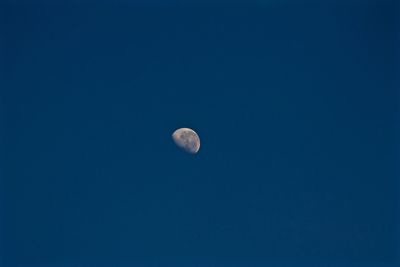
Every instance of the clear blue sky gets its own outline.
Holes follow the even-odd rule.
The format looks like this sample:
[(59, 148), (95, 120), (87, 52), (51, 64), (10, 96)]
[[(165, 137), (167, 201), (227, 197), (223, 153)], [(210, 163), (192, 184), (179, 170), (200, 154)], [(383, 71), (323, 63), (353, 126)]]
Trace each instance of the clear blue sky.
[[(399, 256), (399, 165), (399, 87), (394, 82), (399, 80), (399, 15), (395, 1), (287, 1), (283, 3), (183, 5), (157, 4), (148, 5), (109, 1), (62, 4), (17, 1), (13, 4), (0, 3), (1, 79), (0, 87), (1, 123), (2, 250), (4, 266), (66, 266), (133, 265), (139, 263), (182, 264), (186, 266), (239, 263), (248, 266), (303, 266), (329, 264), (344, 266), (395, 266)], [(198, 155), (185, 154), (174, 145), (170, 135), (177, 127), (190, 127), (197, 131), (203, 141)]]

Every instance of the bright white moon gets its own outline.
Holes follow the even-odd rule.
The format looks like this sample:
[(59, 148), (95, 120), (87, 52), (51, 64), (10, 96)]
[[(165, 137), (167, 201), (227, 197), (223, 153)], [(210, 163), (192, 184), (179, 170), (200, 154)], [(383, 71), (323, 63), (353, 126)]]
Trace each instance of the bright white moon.
[(200, 147), (200, 141), (199, 137), (195, 131), (191, 129), (187, 128), (181, 128), (176, 130), (175, 130), (173, 134), (172, 133), (172, 138), (177, 146), (184, 150), (185, 151), (192, 154), (196, 154), (199, 151)]

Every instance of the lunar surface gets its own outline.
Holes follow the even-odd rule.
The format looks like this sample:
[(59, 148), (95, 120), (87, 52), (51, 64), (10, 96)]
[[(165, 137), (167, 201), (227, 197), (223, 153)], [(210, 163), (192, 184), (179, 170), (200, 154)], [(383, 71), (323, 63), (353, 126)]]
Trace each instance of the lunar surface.
[(175, 130), (173, 134), (172, 133), (172, 138), (177, 146), (184, 150), (185, 151), (192, 154), (196, 154), (199, 150), (200, 146), (200, 141), (199, 137), (196, 132), (191, 129), (187, 128), (181, 128), (176, 130)]

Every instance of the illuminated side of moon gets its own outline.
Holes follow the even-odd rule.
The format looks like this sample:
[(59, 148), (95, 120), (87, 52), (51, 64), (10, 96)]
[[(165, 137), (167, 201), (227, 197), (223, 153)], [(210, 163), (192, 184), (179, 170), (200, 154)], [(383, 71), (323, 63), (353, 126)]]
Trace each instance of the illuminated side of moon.
[(176, 130), (175, 130), (173, 134), (172, 133), (172, 138), (176, 145), (185, 151), (192, 154), (196, 154), (199, 151), (200, 147), (200, 139), (196, 132), (193, 130), (189, 128), (181, 128)]

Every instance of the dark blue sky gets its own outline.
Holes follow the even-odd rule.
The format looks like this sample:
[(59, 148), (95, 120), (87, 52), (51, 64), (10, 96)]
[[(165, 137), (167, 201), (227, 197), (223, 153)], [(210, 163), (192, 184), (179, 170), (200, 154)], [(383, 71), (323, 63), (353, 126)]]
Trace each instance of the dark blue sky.
[[(399, 41), (398, 6), (388, 1), (344, 2), (286, 1), (282, 4), (188, 5), (134, 5), (128, 1), (75, 4), (15, 4), (0, 4), (2, 80), (0, 85), (2, 156), (2, 253), (5, 266), (38, 266), (42, 264), (88, 264), (187, 263), (224, 264), (236, 262), (247, 264), (312, 263), (322, 264), (339, 263), (348, 266), (394, 266), (399, 257), (398, 118), (398, 49)], [(177, 127), (191, 127), (197, 131), (203, 141), (198, 155), (185, 154), (174, 145), (170, 135)]]

